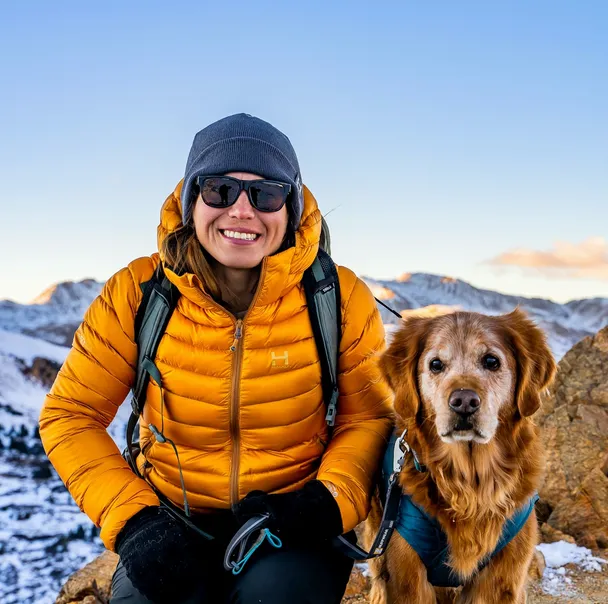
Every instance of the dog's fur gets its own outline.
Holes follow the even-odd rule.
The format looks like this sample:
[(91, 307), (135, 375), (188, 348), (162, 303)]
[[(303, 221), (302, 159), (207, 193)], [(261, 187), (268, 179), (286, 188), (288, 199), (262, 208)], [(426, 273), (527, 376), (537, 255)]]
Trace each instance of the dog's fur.
[[(403, 538), (395, 531), (384, 556), (369, 562), (372, 578), (371, 604), (425, 604), (449, 602), (484, 604), (525, 604), (527, 573), (537, 541), (537, 521), (533, 513), (520, 532), (481, 572), (477, 571), (479, 562), (494, 550), (505, 521), (532, 496), (539, 484), (544, 458), (537, 429), (529, 417), (539, 408), (541, 392), (550, 384), (555, 372), (555, 363), (542, 332), (518, 309), (509, 314), (495, 317), (463, 312), (431, 318), (410, 318), (395, 335), (390, 346), (380, 359), (380, 365), (395, 394), (396, 428), (399, 434), (407, 427), (407, 441), (426, 467), (426, 472), (418, 473), (408, 458), (400, 477), (401, 487), (415, 502), (438, 520), (447, 536), (450, 549), (449, 565), (465, 585), (457, 590), (434, 588), (428, 583), (426, 570), (419, 557)], [(480, 397), (479, 408), (464, 425), (448, 404), (449, 394), (460, 389), (474, 390)], [(367, 545), (371, 544), (380, 524), (381, 509), (376, 496), (363, 534)], [(430, 361), (440, 359), (445, 367), (439, 372), (430, 371)], [(489, 370), (487, 355), (493, 355), (500, 363), (499, 369)]]

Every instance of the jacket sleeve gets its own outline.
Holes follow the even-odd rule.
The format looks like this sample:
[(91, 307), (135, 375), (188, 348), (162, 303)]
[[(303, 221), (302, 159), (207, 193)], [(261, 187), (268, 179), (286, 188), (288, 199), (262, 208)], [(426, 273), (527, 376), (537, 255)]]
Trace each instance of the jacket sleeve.
[(350, 271), (341, 267), (342, 313), (342, 334), (340, 348), (338, 386), (340, 391), (336, 421), (331, 441), (323, 457), (317, 478), (325, 484), (336, 499), (341, 511), (344, 532), (349, 531), (368, 516), (373, 482), (388, 440), (392, 425), (392, 394), (381, 374), (377, 363), (379, 354), (384, 349), (384, 328), (372, 294), (368, 287)]
[(128, 519), (144, 507), (160, 503), (151, 486), (132, 472), (115, 443), (106, 430), (116, 414), (119, 406), (126, 398), (134, 380), (137, 355), (137, 347), (134, 341), (134, 318), (141, 296), (137, 274), (147, 273), (152, 274), (153, 264), (149, 258), (138, 260), (111, 277), (85, 314), (84, 319), (75, 334), (72, 347), (43, 406), (40, 417), (40, 435), (46, 453), (77, 504), (101, 530), (101, 538), (108, 549), (113, 549), (116, 537)]

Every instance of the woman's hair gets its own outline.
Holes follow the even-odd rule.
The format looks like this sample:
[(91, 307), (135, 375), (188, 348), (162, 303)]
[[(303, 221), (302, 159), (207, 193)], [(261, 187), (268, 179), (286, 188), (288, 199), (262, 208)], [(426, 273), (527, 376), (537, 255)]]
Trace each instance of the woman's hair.
[(166, 265), (178, 274), (192, 273), (199, 278), (207, 292), (215, 299), (221, 299), (220, 288), (210, 262), (208, 254), (200, 244), (190, 216), (188, 222), (166, 236), (161, 244), (161, 254)]

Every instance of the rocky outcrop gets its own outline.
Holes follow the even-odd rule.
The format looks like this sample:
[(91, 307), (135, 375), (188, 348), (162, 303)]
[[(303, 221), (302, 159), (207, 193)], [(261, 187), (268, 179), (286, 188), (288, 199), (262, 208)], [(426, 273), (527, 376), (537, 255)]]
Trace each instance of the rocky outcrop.
[(108, 604), (110, 600), (111, 579), (118, 561), (118, 556), (110, 551), (107, 551), (71, 576), (61, 590), (55, 604)]
[(22, 370), (23, 374), (38, 381), (43, 386), (48, 389), (50, 389), (62, 365), (58, 363), (43, 357), (35, 357), (31, 366), (25, 367)]
[(547, 524), (554, 529), (573, 536), (578, 544), (592, 548), (608, 548), (608, 327), (601, 330), (596, 336), (586, 338), (573, 347), (559, 363), (556, 381), (548, 394), (537, 419), (542, 429), (548, 457), (545, 479), (540, 494), (547, 518)]
[[(110, 597), (111, 579), (119, 557), (107, 550), (94, 561), (72, 575), (62, 589), (55, 604), (108, 604)], [(351, 574), (350, 580), (344, 595), (343, 603), (368, 602), (367, 597), (370, 587), (370, 579), (361, 567), (363, 565), (355, 565)], [(545, 566), (545, 561), (541, 552), (537, 550), (529, 570), (529, 577), (533, 580), (541, 580)]]

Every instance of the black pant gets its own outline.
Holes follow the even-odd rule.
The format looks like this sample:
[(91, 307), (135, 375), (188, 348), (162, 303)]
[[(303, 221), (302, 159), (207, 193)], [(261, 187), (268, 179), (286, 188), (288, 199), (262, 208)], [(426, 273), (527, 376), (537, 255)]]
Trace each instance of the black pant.
[[(215, 534), (216, 539), (209, 543), (209, 554), (197, 575), (200, 579), (196, 592), (178, 604), (339, 604), (346, 588), (352, 567), (353, 561), (334, 549), (329, 542), (303, 546), (284, 544), (282, 548), (276, 550), (265, 542), (251, 557), (240, 574), (235, 576), (223, 568), (223, 559), (225, 548), (233, 532), (227, 535), (224, 529), (217, 534), (218, 523), (214, 523), (215, 532), (209, 525), (203, 528)], [(111, 604), (149, 604), (153, 602), (136, 590), (127, 576), (120, 561), (112, 579), (112, 593)]]

